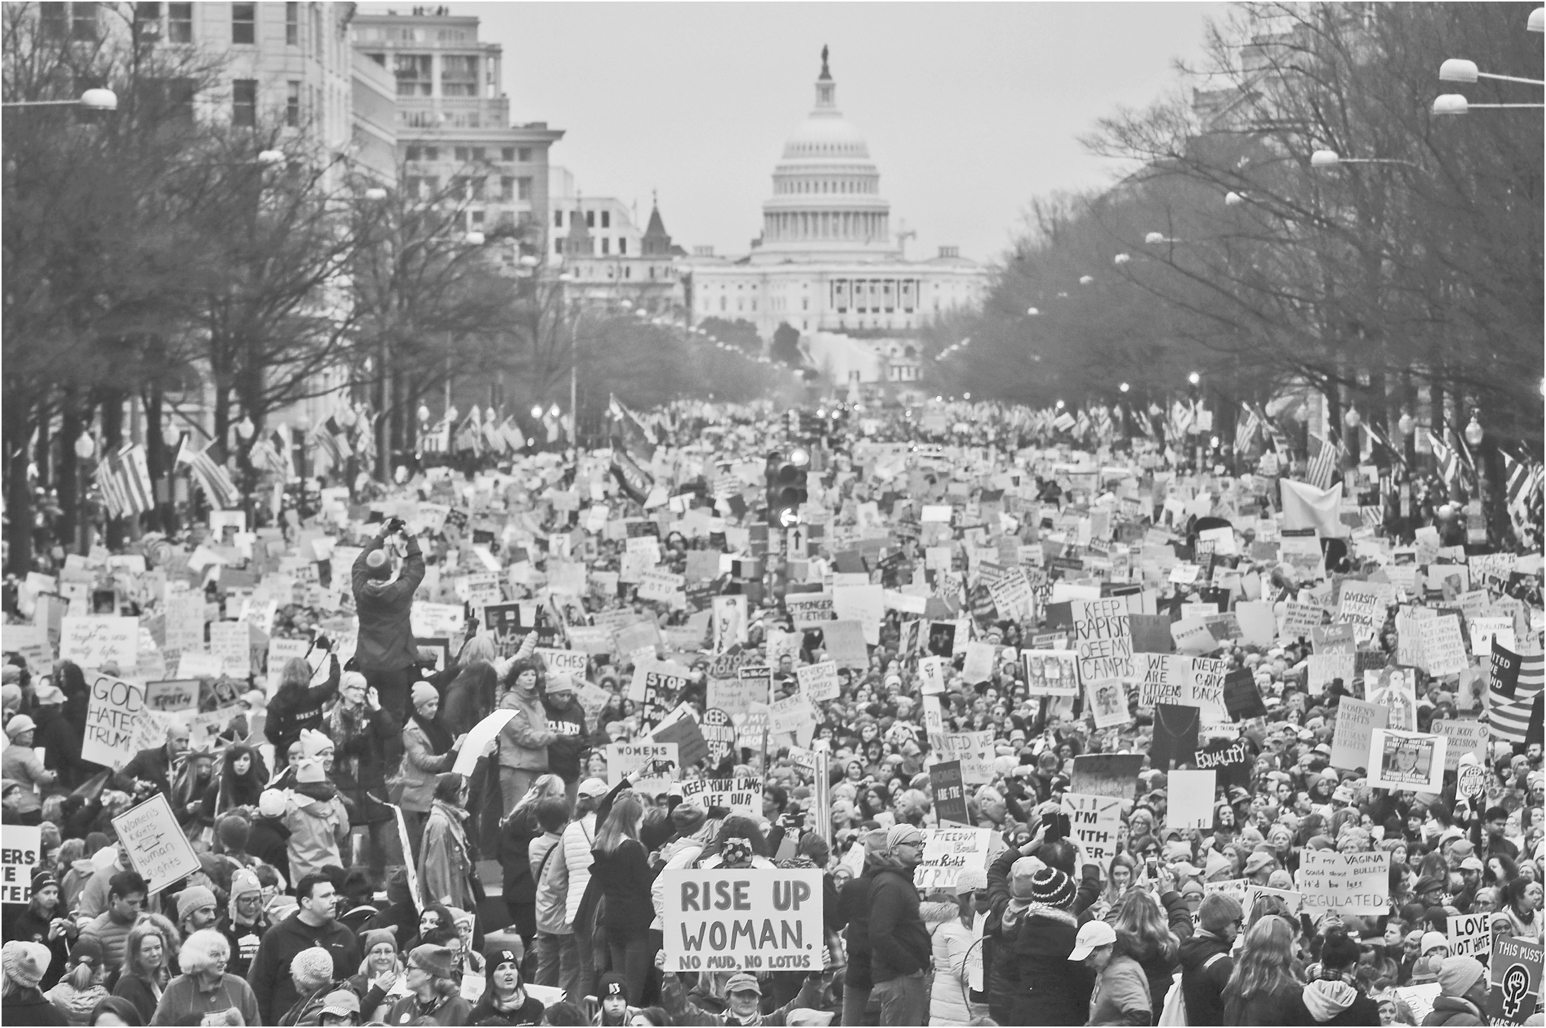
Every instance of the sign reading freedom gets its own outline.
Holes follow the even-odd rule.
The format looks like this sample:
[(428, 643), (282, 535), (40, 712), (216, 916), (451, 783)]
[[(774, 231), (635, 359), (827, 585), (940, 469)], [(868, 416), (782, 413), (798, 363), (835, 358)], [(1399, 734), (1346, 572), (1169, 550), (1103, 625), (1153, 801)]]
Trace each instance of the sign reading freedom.
[(677, 971), (718, 970), (821, 970), (825, 945), (822, 904), (822, 872), (818, 869), (751, 868), (747, 869), (669, 869), (662, 872), (665, 968)]

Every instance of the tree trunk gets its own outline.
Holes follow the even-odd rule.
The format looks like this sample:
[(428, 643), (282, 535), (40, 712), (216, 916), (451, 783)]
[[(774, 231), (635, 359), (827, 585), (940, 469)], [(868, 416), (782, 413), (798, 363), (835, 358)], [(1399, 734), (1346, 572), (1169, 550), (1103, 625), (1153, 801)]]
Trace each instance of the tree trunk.
[(56, 481), (58, 502), (61, 513), (56, 526), (55, 540), (60, 545), (72, 550), (77, 544), (80, 519), (80, 507), (83, 491), (79, 484), (80, 467), (74, 444), (85, 429), (78, 399), (72, 392), (65, 392), (61, 406), (61, 424), (58, 442), (58, 458)]
[(37, 468), (37, 487), (45, 491), (49, 489), (52, 482), (50, 452), (53, 439), (51, 428), (52, 414), (44, 411), (38, 418), (36, 444), (34, 448), (33, 462)]
[(173, 531), (174, 507), (172, 502), (173, 488), (162, 424), (163, 410), (163, 393), (159, 386), (152, 384), (142, 398), (145, 414), (145, 431), (147, 468), (151, 478), (153, 494), (156, 498), (156, 506), (149, 523), (156, 529), (169, 534)]
[[(98, 455), (99, 461), (116, 452), (122, 444), (124, 392), (112, 390), (106, 393), (101, 403), (102, 433), (101, 451)], [(109, 551), (116, 552), (121, 548), (130, 526), (126, 518), (105, 517), (106, 524), (105, 543)]]
[(28, 441), (32, 407), (12, 400), (5, 404), (3, 421), (7, 443), (5, 492), (8, 520), (6, 531), (9, 559), (7, 569), (11, 574), (24, 575), (33, 568), (33, 491), (27, 474), (30, 461)]

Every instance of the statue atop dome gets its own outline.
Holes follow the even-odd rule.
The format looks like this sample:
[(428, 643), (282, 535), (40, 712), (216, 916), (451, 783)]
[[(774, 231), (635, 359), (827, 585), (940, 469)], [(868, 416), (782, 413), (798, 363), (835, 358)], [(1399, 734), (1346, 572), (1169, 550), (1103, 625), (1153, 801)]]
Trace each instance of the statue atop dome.
[(830, 80), (831, 78), (828, 63), (829, 52), (828, 47), (824, 45), (821, 52), (822, 65), (819, 80)]

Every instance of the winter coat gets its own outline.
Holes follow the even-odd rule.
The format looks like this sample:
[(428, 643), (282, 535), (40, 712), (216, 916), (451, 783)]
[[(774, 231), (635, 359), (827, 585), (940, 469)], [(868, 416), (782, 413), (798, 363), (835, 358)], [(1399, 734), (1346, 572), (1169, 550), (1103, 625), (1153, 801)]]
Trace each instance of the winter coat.
[(502, 867), (502, 896), (507, 903), (530, 904), (535, 903), (536, 883), (530, 858), (530, 848), (533, 840), (542, 833), (536, 821), (535, 804), (529, 804), (515, 812), (506, 820), (501, 830), (499, 857)]
[(427, 813), (431, 808), (437, 775), (452, 768), (456, 759), (456, 751), (436, 753), (423, 727), (410, 718), (402, 734), (404, 751), (398, 776), (395, 780), (402, 790), (399, 806), (405, 811)]
[(290, 831), (282, 817), (274, 818), (259, 816), (252, 819), (247, 848), (248, 854), (260, 861), (282, 871), (288, 867), (288, 842)]
[(868, 927), (870, 903), (875, 867), (867, 862), (864, 872), (845, 884), (839, 894), (839, 917), (845, 922), (844, 936), (849, 964), (844, 979), (846, 987), (868, 989), (872, 987), (871, 968), (871, 950)]
[(1126, 954), (1113, 957), (1097, 977), (1090, 999), (1088, 1025), (1149, 1025), (1153, 1019), (1153, 1004), (1147, 976), (1139, 962)]
[(228, 973), (245, 977), (257, 952), (264, 934), (269, 927), (262, 915), (251, 925), (237, 924), (228, 913), (221, 915), (214, 927), (225, 937), (230, 948), (226, 969)]
[(515, 710), (515, 714), (500, 731), (498, 755), (498, 766), (546, 773), (549, 769), (547, 747), (557, 736), (547, 727), (547, 715), (540, 695), (534, 692), (524, 696), (517, 686), (505, 690), (498, 702), (498, 709)]
[(528, 851), (528, 867), (535, 883), (534, 895), (535, 921), (538, 932), (551, 935), (567, 934), (570, 930), (564, 919), (565, 902), (567, 897), (567, 877), (561, 881), (556, 869), (562, 866), (562, 835), (547, 833), (530, 843)]
[(316, 927), (307, 925), (296, 911), (266, 931), (246, 979), (257, 1000), (262, 1025), (275, 1023), (299, 999), (290, 972), (291, 961), (303, 950), (316, 946), (327, 950), (333, 961), (335, 981), (358, 971), (362, 956), (355, 934), (336, 922)]
[(1083, 1023), (1088, 1014), (1088, 1002), (1094, 978), (1082, 964), (1071, 963), (1068, 959), (1076, 944), (1077, 920), (1070, 911), (1037, 904), (1020, 907), (1013, 904), (1004, 912), (994, 952), (995, 968), (1000, 979), (1007, 984), (1011, 996), (1010, 1023), (1029, 1025), (1063, 1025)]
[(438, 902), (465, 910), (476, 910), (477, 902), (470, 878), (475, 871), (464, 825), (468, 812), (435, 799), (424, 828), (420, 853), (419, 877), (422, 894), (426, 902)]
[(1259, 994), (1243, 1000), (1232, 987), (1225, 990), (1224, 999), (1224, 1009), (1225, 1023), (1236, 1026), (1274, 1026), (1295, 1024), (1297, 1017), (1302, 1017), (1304, 1008), (1300, 998), (1301, 987), (1287, 988), (1271, 993)]
[(135, 923), (134, 919), (126, 923), (115, 920), (110, 911), (105, 911), (81, 927), (80, 939), (95, 939), (102, 947), (104, 965), (110, 972), (123, 966), (127, 936)]
[(415, 665), (419, 657), (411, 627), (410, 614), (413, 596), (425, 574), (425, 564), (416, 539), (410, 534), (407, 538), (405, 559), (400, 573), (394, 581), (370, 577), (367, 559), (372, 552), (382, 548), (383, 540), (378, 537), (367, 542), (352, 566), (351, 578), (359, 624), (355, 660), (362, 671), (391, 671)]
[(1301, 992), (1299, 1016), (1292, 1023), (1307, 1025), (1380, 1026), (1379, 1004), (1353, 985), (1341, 979), (1322, 979), (1308, 983)]
[(491, 664), (485, 661), (476, 661), (461, 667), (456, 676), (446, 687), (438, 716), (440, 722), (453, 737), (470, 731), (479, 721), (493, 711), (497, 682), (497, 672)]
[(586, 748), (586, 724), (583, 708), (577, 700), (571, 700), (568, 706), (561, 710), (544, 700), (543, 705), (548, 729), (554, 736), (547, 749), (549, 768), (566, 782), (576, 781), (581, 775), (581, 759)]
[(135, 1008), (146, 1024), (150, 1023), (159, 1005), (160, 999), (164, 992), (149, 979), (138, 975), (125, 974), (119, 978), (113, 989), (114, 996), (128, 1000)]
[(508, 1026), (515, 1028), (523, 1026), (534, 1026), (542, 1024), (545, 1007), (542, 1002), (528, 995), (521, 1007), (510, 1011), (504, 1011), (494, 1007), (494, 993), (492, 988), (485, 988), (484, 992), (470, 1012), (468, 1023), (474, 1026)]
[(37, 988), (18, 991), (0, 1001), (0, 1022), (6, 1025), (51, 1026), (65, 1026), (68, 1022)]
[(655, 918), (651, 890), (655, 877), (643, 845), (634, 839), (625, 839), (610, 853), (592, 849), (590, 875), (600, 886), (605, 903), (601, 924), (609, 932), (609, 938), (619, 939), (644, 933)]
[(333, 789), (328, 799), (315, 798), (300, 791), (292, 792), (283, 820), (290, 831), (287, 850), (288, 864), (291, 875), (288, 882), (295, 883), (309, 873), (321, 873), (329, 867), (341, 866), (341, 854), (346, 847), (350, 829), (349, 816), (342, 800)]
[(303, 730), (320, 730), (323, 723), (324, 707), (336, 697), (341, 675), (341, 668), (336, 654), (329, 654), (328, 659), (330, 670), (324, 683), (315, 686), (287, 685), (278, 691), (268, 705), (263, 734), (273, 744), (276, 762), (281, 768), (285, 766), (287, 750), (300, 736)]
[(591, 875), (592, 847), (596, 831), (596, 815), (592, 812), (569, 824), (564, 831), (561, 844), (561, 852), (553, 858), (553, 873), (562, 875), (567, 884), (567, 893), (564, 908), (564, 922), (572, 927)]
[(928, 969), (932, 945), (919, 911), (920, 900), (911, 869), (902, 865), (888, 854), (877, 854), (877, 868), (871, 889), (868, 922), (871, 957), (871, 977), (876, 984)]
[[(51, 958), (48, 968), (40, 982), (40, 988), (45, 991), (51, 989), (68, 969), (69, 940), (75, 937), (73, 928), (67, 928), (67, 934), (49, 940), (49, 932), (51, 919), (35, 912), (30, 905), (19, 913), (5, 933), (5, 939), (38, 943), (50, 950)], [(61, 899), (56, 916), (65, 917), (69, 926), (74, 924), (68, 920), (68, 909)]]
[(408, 995), (400, 998), (392, 1006), (385, 1019), (388, 1025), (410, 1024), (415, 1025), (466, 1025), (470, 1023), (471, 1008), (467, 1001), (458, 995), (441, 998), (430, 1013), (422, 1015), (416, 996)]
[(1220, 938), (1210, 934), (1199, 933), (1182, 941), (1180, 950), (1183, 996), (1187, 1013), (1187, 1023), (1192, 1026), (1222, 1026), (1224, 1022), (1223, 992), (1233, 972), (1233, 961), (1229, 954), (1230, 945)]
[(258, 1005), (253, 990), (244, 979), (227, 972), (212, 992), (205, 993), (190, 975), (181, 975), (169, 982), (156, 1009), (155, 1015), (148, 1023), (152, 1025), (173, 1025), (197, 1023), (207, 1014), (225, 1011), (233, 1007), (240, 1011), (245, 1024), (258, 1024)]
[(17, 794), (15, 809), (17, 813), (26, 814), (41, 811), (41, 792), (55, 780), (55, 774), (47, 770), (31, 746), (7, 745), (0, 757), (0, 767), (3, 771), (3, 778), (21, 783), (22, 787)]
[(1458, 997), (1439, 996), (1434, 1000), (1433, 1007), (1421, 1023), (1425, 1026), (1482, 1026), (1489, 1023), (1486, 1017), (1479, 1008), (1469, 1001)]
[(62, 705), (51, 704), (37, 708), (33, 715), (36, 723), (34, 746), (44, 748), (44, 767), (56, 773), (55, 792), (72, 792), (101, 768), (97, 765), (80, 759), (82, 748), (82, 733), (65, 717)]
[(929, 1024), (934, 1025), (964, 1025), (971, 1021), (974, 1014), (966, 999), (969, 986), (967, 962), (968, 953), (973, 943), (973, 932), (961, 922), (956, 904), (925, 904), (926, 908), (950, 907), (949, 916), (942, 920), (924, 917), (931, 936), (932, 960), (934, 968), (929, 1008)]
[[(734, 1025), (739, 1024), (727, 1013), (718, 1013), (700, 1008), (690, 1001), (678, 975), (668, 971), (663, 975), (661, 988), (662, 1004), (673, 1024), (712, 1026)], [(798, 994), (785, 1005), (769, 1013), (761, 1015), (760, 1024), (771, 1026), (786, 1026), (791, 1011), (802, 1008), (818, 1008), (821, 1000), (820, 978), (806, 977)]]
[(45, 996), (64, 1017), (67, 1023), (73, 1026), (81, 1026), (89, 1024), (92, 1010), (98, 1002), (109, 996), (108, 990), (101, 984), (90, 985), (84, 990), (77, 990), (66, 981), (60, 981), (46, 992)]
[(137, 779), (151, 783), (155, 792), (171, 796), (170, 768), (171, 760), (165, 745), (139, 751), (110, 781), (112, 788), (134, 794), (133, 780)]
[(331, 775), (351, 812), (351, 820), (358, 823), (375, 823), (392, 819), (393, 814), (385, 803), (388, 747), (396, 745), (402, 731), (392, 713), (383, 708), (372, 711), (362, 706), (357, 713), (345, 712), (341, 706), (334, 708), (325, 719), (326, 732), (335, 742), (335, 760)]

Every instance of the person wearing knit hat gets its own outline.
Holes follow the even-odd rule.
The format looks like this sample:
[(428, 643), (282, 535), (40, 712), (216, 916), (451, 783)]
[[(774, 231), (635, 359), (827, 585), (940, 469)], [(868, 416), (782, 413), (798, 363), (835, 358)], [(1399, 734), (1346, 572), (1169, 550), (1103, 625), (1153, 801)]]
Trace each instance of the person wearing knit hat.
[(36, 825), (41, 822), (41, 792), (58, 778), (58, 773), (46, 769), (43, 762), (33, 748), (36, 725), (32, 718), (23, 713), (12, 718), (4, 727), (10, 743), (0, 755), (0, 773), (4, 779), (19, 782), (22, 788), (20, 794), (12, 798), (11, 813), (6, 820), (21, 824)]
[(179, 893), (177, 899), (178, 925), (179, 930), (185, 937), (195, 931), (213, 927), (218, 918), (217, 899), (212, 889), (202, 885), (193, 885)]
[(681, 838), (686, 838), (692, 835), (702, 828), (707, 819), (707, 811), (694, 802), (684, 801), (671, 811), (670, 819), (676, 835)]
[(470, 1023), (471, 1006), (460, 996), (460, 988), (455, 978), (455, 959), (451, 949), (442, 945), (425, 944), (415, 947), (409, 954), (404, 978), (409, 993), (394, 1003), (385, 1021), (392, 1024), (414, 1023), (440, 1025), (461, 1025)]
[(880, 999), (882, 1024), (922, 1025), (928, 1017), (927, 974), (932, 948), (929, 933), (919, 911), (919, 894), (914, 882), (914, 870), (921, 861), (924, 839), (922, 831), (911, 824), (899, 824), (887, 830), (885, 852), (874, 855), (875, 870), (871, 881), (868, 924), (871, 960), (872, 997)]
[(999, 916), (990, 963), (986, 969), (991, 1018), (999, 1024), (1083, 1024), (1087, 1018), (1089, 992), (1094, 977), (1084, 969), (1067, 961), (1076, 944), (1078, 923), (1071, 909), (1077, 896), (1074, 883), (1066, 873), (1026, 854), (1040, 848), (1035, 840), (1021, 848), (1007, 847), (996, 859), (986, 875), (990, 881), (1007, 881), (1010, 895), (1006, 906), (1001, 893), (995, 897), (993, 909)]
[(262, 908), (262, 886), (256, 874), (248, 868), (241, 868), (232, 873), (227, 910), (215, 923), (215, 930), (225, 937), (230, 947), (227, 968), (228, 972), (244, 978), (258, 950), (262, 936), (268, 927)]
[(0, 1018), (6, 1025), (45, 1025), (65, 1023), (64, 1019), (38, 989), (52, 959), (52, 955), (47, 946), (38, 943), (12, 940), (0, 947), (0, 975), (3, 975), (4, 993), (3, 1004), (0, 1008)]
[[(351, 567), (351, 584), (359, 623), (355, 659), (356, 665), (376, 691), (381, 704), (399, 725), (405, 723), (408, 716), (408, 691), (419, 658), (410, 617), (414, 594), (425, 576), (425, 563), (415, 535), (406, 530), (403, 520), (393, 517), (385, 519), (377, 535), (367, 542)], [(397, 536), (402, 554), (401, 572), (392, 580), (392, 562), (386, 549), (387, 538)]]
[(1424, 1019), (1424, 1024), (1484, 1025), (1490, 1023), (1483, 1011), (1489, 989), (1489, 982), (1485, 967), (1476, 959), (1466, 956), (1449, 956), (1444, 959), (1438, 970), (1439, 995), (1434, 999), (1431, 1015)]
[(600, 1003), (600, 1018), (598, 1023), (604, 1025), (626, 1025), (628, 1011), (626, 978), (620, 972), (612, 971), (600, 976), (597, 987), (597, 993)]
[(360, 941), (363, 957), (358, 973), (350, 978), (351, 987), (363, 997), (361, 1011), (363, 1020), (383, 1022), (393, 1001), (388, 995), (404, 974), (405, 968), (398, 952), (397, 925), (361, 932)]

